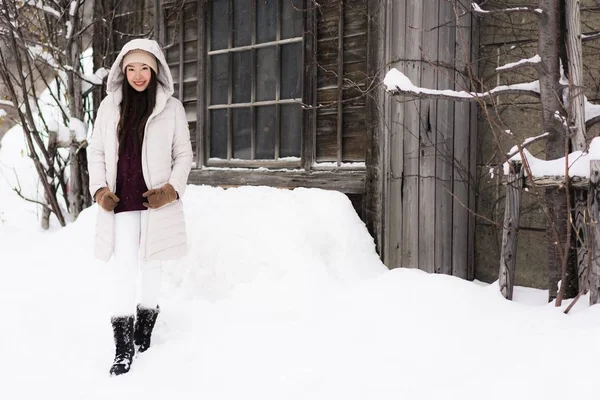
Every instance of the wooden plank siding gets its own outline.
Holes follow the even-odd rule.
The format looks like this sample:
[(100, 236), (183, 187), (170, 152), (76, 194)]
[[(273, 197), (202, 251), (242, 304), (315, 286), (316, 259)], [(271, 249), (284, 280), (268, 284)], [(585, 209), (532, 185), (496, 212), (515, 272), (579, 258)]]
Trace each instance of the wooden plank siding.
[[(455, 102), (442, 100), (437, 100), (436, 140), (435, 195), (435, 231), (436, 239), (434, 269), (435, 273), (453, 274), (453, 211), (453, 191), (454, 137), (456, 133), (454, 129), (454, 112)], [(439, 5), (437, 32), (438, 36), (438, 63), (436, 63), (437, 85), (438, 89), (454, 89), (455, 85), (454, 69), (448, 67), (454, 64), (456, 35), (456, 27), (453, 16), (454, 11), (452, 2), (443, 1)]]
[[(404, 121), (405, 107), (403, 102), (388, 97), (386, 100), (389, 105), (386, 109), (389, 116), (385, 121), (385, 131), (388, 137), (385, 156), (383, 160), (385, 170), (384, 191), (385, 195), (384, 200), (383, 234), (387, 241), (383, 248), (384, 252), (383, 257), (388, 266), (402, 266), (403, 220), (403, 209), (404, 157), (398, 155), (404, 154), (404, 138), (406, 133)], [(408, 73), (405, 52), (405, 24), (398, 23), (393, 20), (406, 21), (406, 6), (407, 0), (398, 0), (387, 4), (385, 25), (389, 27), (386, 39), (388, 43), (386, 50), (390, 56), (392, 62), (391, 66), (406, 74)]]
[(317, 73), (316, 162), (335, 162), (339, 165), (345, 162), (365, 162), (366, 133), (367, 129), (366, 98), (365, 92), (371, 79), (367, 72), (368, 4), (366, 0), (345, 1), (333, 0), (319, 1), (317, 16)]
[[(403, 156), (404, 174), (403, 191), (401, 201), (403, 205), (402, 215), (404, 216), (401, 227), (402, 231), (401, 266), (412, 268), (420, 267), (419, 258), (419, 242), (420, 234), (419, 203), (420, 189), (419, 180), (420, 166), (419, 139), (422, 102), (412, 100), (405, 103), (403, 123), (405, 127)], [(405, 27), (404, 35), (406, 66), (406, 75), (412, 82), (421, 83), (421, 49), (423, 41), (422, 35), (423, 11), (423, 2), (407, 1), (405, 19), (401, 21), (394, 19), (394, 23), (402, 23)], [(411, 21), (405, 24), (404, 21)]]
[[(476, 165), (470, 161), (471, 153), (475, 155), (475, 151), (471, 151), (473, 145), (464, 145), (470, 142), (471, 136), (475, 137), (474, 130), (476, 126), (471, 126), (471, 114), (477, 115), (476, 110), (472, 109), (474, 105), (464, 102), (455, 102), (454, 107), (454, 141), (453, 198), (452, 245), (452, 274), (465, 279), (471, 279), (475, 276), (469, 272), (469, 266), (473, 259), (469, 257), (469, 248), (473, 241), (469, 236), (474, 234), (471, 222), (474, 218), (471, 210), (475, 210), (470, 196), (471, 184), (470, 177), (476, 175), (471, 168)], [(471, 58), (471, 17), (468, 13), (459, 17), (455, 30), (455, 54), (454, 59), (456, 70), (454, 81), (456, 90), (464, 90), (470, 87), (467, 71), (470, 66), (469, 62)]]
[[(476, 183), (478, 156), (477, 148), (478, 144), (478, 104), (472, 103), (470, 107), (469, 140), (469, 163), (468, 170), (469, 174), (468, 181), (469, 186), (468, 205), (469, 210), (468, 221), (467, 279), (475, 279), (475, 218), (474, 213), (476, 209), (477, 188)], [(467, 43), (470, 30), (470, 46), (465, 45), (465, 49), (470, 48), (470, 62), (468, 68), (470, 72), (468, 76), (479, 77), (479, 71), (477, 62), (479, 45), (479, 25), (476, 19), (467, 14), (464, 23), (465, 29), (462, 30), (466, 39), (460, 41)], [(464, 85), (472, 90), (478, 90), (478, 87), (473, 87), (475, 83), (469, 82)]]
[[(434, 272), (435, 257), (438, 246), (432, 246), (432, 238), (439, 239), (436, 235), (436, 210), (437, 206), (436, 191), (437, 178), (436, 173), (437, 151), (437, 101), (433, 100), (421, 101), (421, 109), (419, 121), (418, 139), (419, 165), (419, 192), (418, 203), (419, 229), (418, 234), (419, 268), (428, 272)], [(421, 75), (419, 87), (437, 88), (437, 75), (438, 69), (435, 64), (439, 53), (438, 39), (439, 29), (437, 7), (438, 0), (423, 0), (420, 4), (422, 8), (421, 15), (422, 43), (420, 47), (420, 62)]]
[[(472, 279), (473, 222), (475, 150), (476, 108), (470, 104), (458, 104), (443, 100), (413, 100), (407, 97), (399, 97), (383, 111), (388, 114), (390, 148), (384, 162), (388, 162), (384, 192), (384, 261), (388, 267), (404, 267), (417, 268), (430, 272), (449, 274)], [(471, 89), (466, 71), (472, 59), (471, 15), (467, 14), (456, 16), (451, 2), (439, 0), (424, 0), (419, 2), (407, 1), (391, 1), (387, 11), (392, 15), (387, 17), (386, 37), (390, 43), (387, 47), (387, 64), (400, 70), (417, 86), (436, 89)]]
[[(387, 103), (384, 99), (387, 94), (376, 85), (370, 84), (373, 89), (368, 96), (366, 103), (367, 127), (365, 145), (366, 150), (365, 159), (366, 174), (365, 181), (365, 192), (362, 203), (363, 209), (361, 216), (365, 222), (367, 228), (375, 240), (377, 253), (382, 255), (384, 249), (382, 245), (383, 233), (383, 222), (384, 200), (383, 191), (385, 168), (383, 158), (383, 148), (387, 145), (386, 124), (382, 124), (381, 117), (385, 115), (380, 107), (387, 107)], [(385, 18), (387, 14), (386, 10), (387, 6), (379, 0), (369, 0), (368, 11), (367, 52), (367, 75), (373, 79), (372, 83), (378, 83), (377, 77), (381, 75), (383, 70), (386, 41), (385, 32), (382, 27), (386, 26)]]

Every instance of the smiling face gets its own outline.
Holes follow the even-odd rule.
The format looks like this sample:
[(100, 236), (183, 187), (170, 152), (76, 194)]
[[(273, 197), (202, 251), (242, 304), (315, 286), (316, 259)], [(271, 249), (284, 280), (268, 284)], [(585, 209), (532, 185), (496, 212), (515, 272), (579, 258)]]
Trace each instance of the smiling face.
[(127, 65), (125, 72), (127, 79), (128, 83), (136, 90), (140, 92), (144, 91), (147, 88), (151, 78), (151, 68), (147, 65), (139, 62), (135, 62)]

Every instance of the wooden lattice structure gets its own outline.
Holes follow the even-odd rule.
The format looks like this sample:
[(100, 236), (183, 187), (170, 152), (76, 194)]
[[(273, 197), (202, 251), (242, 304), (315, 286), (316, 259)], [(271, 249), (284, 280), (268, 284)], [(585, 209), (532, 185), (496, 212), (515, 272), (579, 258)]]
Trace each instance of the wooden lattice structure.
[[(569, 177), (570, 196), (572, 203), (571, 223), (577, 260), (577, 270), (579, 290), (580, 295), (590, 291), (590, 304), (600, 303), (600, 160), (590, 160), (590, 177)], [(565, 187), (565, 176), (539, 177), (531, 177), (525, 180), (525, 168), (520, 161), (508, 161), (509, 172), (505, 179), (506, 187), (506, 198), (499, 275), (499, 282), (500, 290), (505, 298), (512, 300), (516, 265), (517, 242), (519, 227), (521, 193), (529, 186), (535, 186), (543, 188), (552, 187)]]

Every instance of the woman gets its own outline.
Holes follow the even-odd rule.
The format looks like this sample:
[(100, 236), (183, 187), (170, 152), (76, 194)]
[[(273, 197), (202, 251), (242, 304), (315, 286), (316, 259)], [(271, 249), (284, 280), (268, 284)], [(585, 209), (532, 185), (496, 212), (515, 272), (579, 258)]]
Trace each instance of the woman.
[[(173, 80), (164, 56), (157, 42), (145, 39), (135, 39), (125, 45), (116, 59), (108, 76), (106, 97), (100, 104), (89, 151), (89, 163), (90, 191), (99, 206), (97, 220), (94, 252), (96, 257), (110, 263), (114, 278), (112, 286), (112, 323), (116, 352), (110, 375), (120, 375), (129, 371), (136, 348), (140, 352), (147, 350), (151, 342), (151, 334), (159, 312), (158, 299), (160, 289), (162, 261), (181, 258), (187, 253), (187, 238), (182, 201), (192, 163), (192, 152), (186, 114), (181, 102), (173, 97)], [(137, 271), (141, 273), (141, 290), (139, 302), (135, 308)]]

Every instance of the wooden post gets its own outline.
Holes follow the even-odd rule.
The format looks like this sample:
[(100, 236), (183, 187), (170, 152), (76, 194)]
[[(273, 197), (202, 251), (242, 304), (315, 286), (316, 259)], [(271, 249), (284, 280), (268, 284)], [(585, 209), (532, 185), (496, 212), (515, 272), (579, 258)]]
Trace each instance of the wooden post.
[(600, 211), (599, 207), (600, 201), (600, 160), (590, 160), (590, 187), (588, 197), (590, 208), (591, 217), (589, 233), (590, 233), (589, 242), (589, 250), (592, 253), (590, 266), (589, 277), (590, 305), (600, 303), (600, 226), (599, 222), (600, 218)]
[(499, 277), (499, 284), (502, 295), (508, 300), (512, 300), (514, 283), (514, 279), (516, 264), (517, 236), (519, 225), (521, 192), (523, 185), (523, 178), (524, 172), (521, 162), (515, 161), (509, 161), (509, 174), (507, 178), (504, 223), (500, 264)]
[(574, 189), (574, 224), (575, 232), (574, 237), (577, 256), (577, 264), (578, 284), (579, 292), (583, 294), (587, 293), (588, 289), (588, 279), (589, 257), (588, 253), (589, 241), (589, 230), (588, 191), (584, 189)]
[[(569, 83), (567, 101), (567, 108), (572, 150), (586, 150), (585, 106), (583, 72), (583, 63), (581, 33), (580, 0), (571, 0), (566, 2), (566, 22), (567, 26), (566, 41), (568, 56)], [(575, 189), (573, 193), (574, 197), (574, 224), (577, 259), (577, 270), (579, 285), (579, 292), (583, 294), (588, 291), (588, 236), (587, 215), (588, 211), (587, 204), (588, 193), (581, 189)]]

